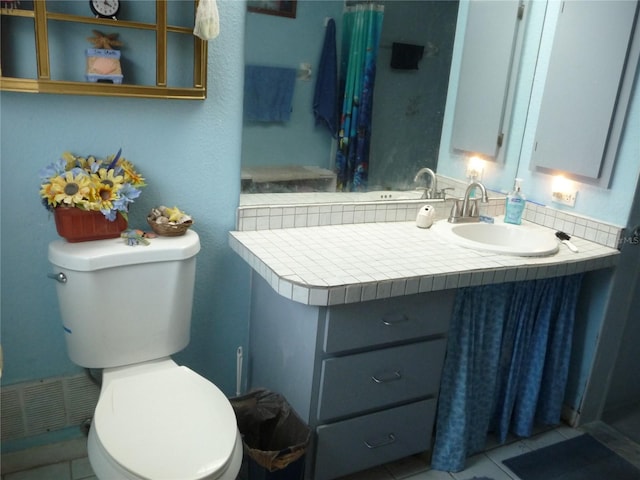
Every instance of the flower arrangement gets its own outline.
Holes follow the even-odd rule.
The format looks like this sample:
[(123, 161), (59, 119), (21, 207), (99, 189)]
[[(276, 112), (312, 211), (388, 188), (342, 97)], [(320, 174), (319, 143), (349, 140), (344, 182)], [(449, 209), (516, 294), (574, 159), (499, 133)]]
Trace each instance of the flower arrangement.
[(119, 212), (127, 220), (128, 207), (141, 193), (141, 188), (145, 186), (145, 180), (136, 170), (133, 164), (121, 156), (121, 148), (115, 156), (110, 156), (105, 159), (99, 159), (93, 156), (83, 157), (78, 157), (69, 152), (62, 153), (61, 158), (44, 168), (39, 172), (42, 182), (40, 192), (44, 206), (51, 212), (58, 206), (76, 208), (89, 211), (100, 211), (109, 221), (115, 221)]

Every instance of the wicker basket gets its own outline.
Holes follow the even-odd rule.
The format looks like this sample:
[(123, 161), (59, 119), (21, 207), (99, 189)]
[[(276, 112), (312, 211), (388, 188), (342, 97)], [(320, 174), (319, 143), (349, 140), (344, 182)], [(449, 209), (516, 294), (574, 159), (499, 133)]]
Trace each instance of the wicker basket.
[(160, 224), (151, 219), (152, 218), (147, 217), (147, 221), (150, 226), (154, 232), (158, 235), (163, 236), (180, 236), (185, 234), (188, 229), (193, 225), (193, 221), (188, 221), (180, 224), (166, 223)]

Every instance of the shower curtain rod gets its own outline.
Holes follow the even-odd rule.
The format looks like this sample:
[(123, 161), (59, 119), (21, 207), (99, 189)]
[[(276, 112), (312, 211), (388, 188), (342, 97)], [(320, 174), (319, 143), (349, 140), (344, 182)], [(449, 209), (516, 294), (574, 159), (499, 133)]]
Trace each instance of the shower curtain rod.
[(384, 5), (379, 2), (375, 0), (365, 0), (356, 2), (349, 4), (345, 3), (345, 11), (358, 6), (359, 5), (371, 5), (377, 8), (377, 9), (384, 10)]

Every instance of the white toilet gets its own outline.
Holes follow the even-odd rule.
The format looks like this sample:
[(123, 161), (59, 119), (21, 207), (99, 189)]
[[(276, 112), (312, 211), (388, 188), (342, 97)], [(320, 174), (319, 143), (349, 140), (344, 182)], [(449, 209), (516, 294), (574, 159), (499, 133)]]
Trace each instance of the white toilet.
[(68, 353), (73, 362), (83, 367), (103, 369), (102, 385), (88, 440), (89, 460), (97, 477), (102, 480), (137, 479), (163, 480), (235, 480), (242, 462), (242, 444), (233, 410), (226, 396), (213, 384), (186, 367), (178, 365), (169, 357), (189, 344), (196, 257), (200, 249), (199, 236), (189, 230), (184, 236), (153, 238), (148, 246), (128, 246), (120, 239), (114, 239), (75, 243), (58, 240), (49, 244), (49, 261), (53, 264)]

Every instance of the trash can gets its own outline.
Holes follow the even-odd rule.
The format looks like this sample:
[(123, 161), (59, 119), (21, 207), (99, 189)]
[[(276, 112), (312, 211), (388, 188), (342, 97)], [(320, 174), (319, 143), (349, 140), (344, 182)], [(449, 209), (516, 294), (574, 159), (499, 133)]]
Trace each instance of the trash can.
[(283, 396), (265, 389), (256, 389), (245, 395), (231, 398), (230, 401), (236, 415), (239, 430), (242, 436), (244, 456), (247, 463), (245, 472), (244, 465), (240, 475), (248, 473), (248, 480), (302, 480), (304, 475), (305, 454), (310, 441), (310, 428), (299, 416)]

